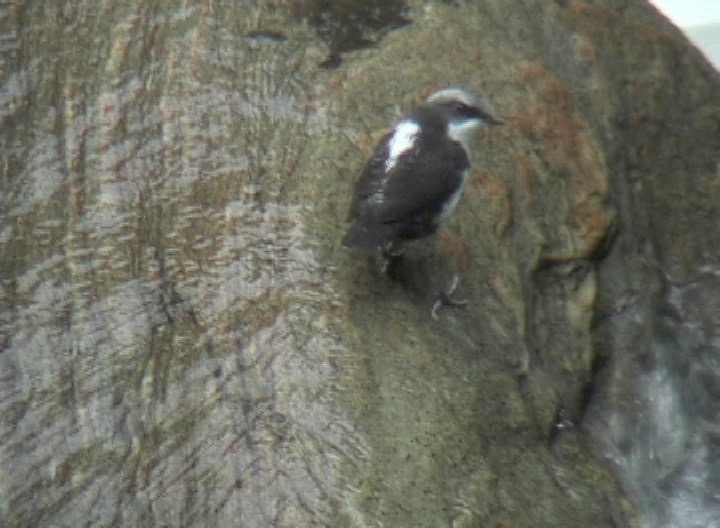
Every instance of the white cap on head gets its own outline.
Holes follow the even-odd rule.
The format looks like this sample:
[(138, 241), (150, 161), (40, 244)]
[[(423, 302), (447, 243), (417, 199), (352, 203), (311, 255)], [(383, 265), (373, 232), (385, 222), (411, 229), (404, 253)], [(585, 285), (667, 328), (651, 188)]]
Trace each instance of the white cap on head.
[(468, 90), (456, 87), (448, 87), (432, 94), (426, 99), (426, 103), (433, 104), (437, 104), (460, 103), (478, 110), (485, 124), (490, 125), (496, 125), (503, 124), (504, 120), (498, 117), (495, 113), (491, 105), (482, 97)]
[(475, 106), (478, 97), (468, 91), (454, 87), (450, 87), (438, 91), (429, 96), (425, 101), (429, 103), (440, 103), (458, 101), (470, 106)]

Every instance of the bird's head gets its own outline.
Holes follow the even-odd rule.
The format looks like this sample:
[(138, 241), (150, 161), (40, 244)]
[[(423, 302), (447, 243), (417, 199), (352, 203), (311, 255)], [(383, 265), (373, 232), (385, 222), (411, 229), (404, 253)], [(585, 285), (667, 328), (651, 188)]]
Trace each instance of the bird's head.
[(490, 104), (483, 98), (469, 91), (458, 88), (446, 88), (435, 93), (428, 97), (424, 104), (441, 110), (448, 123), (448, 135), (453, 139), (462, 143), (466, 148), (476, 132), (483, 127), (503, 124), (504, 120), (496, 116)]

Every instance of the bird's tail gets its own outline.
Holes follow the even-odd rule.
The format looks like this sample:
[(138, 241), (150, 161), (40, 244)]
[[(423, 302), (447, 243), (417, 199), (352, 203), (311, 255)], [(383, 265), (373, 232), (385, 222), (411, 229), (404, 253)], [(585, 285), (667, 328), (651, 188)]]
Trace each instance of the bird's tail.
[(389, 237), (389, 233), (384, 229), (374, 226), (370, 228), (354, 221), (341, 241), (347, 247), (369, 250), (373, 250), (384, 245)]

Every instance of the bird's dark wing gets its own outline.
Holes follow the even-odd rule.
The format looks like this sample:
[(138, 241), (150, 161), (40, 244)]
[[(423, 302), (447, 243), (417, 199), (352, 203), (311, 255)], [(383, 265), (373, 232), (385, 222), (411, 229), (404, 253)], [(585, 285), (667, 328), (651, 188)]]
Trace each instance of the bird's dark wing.
[(458, 143), (446, 137), (444, 131), (425, 131), (409, 149), (399, 155), (388, 171), (387, 162), (393, 130), (380, 141), (356, 185), (349, 217), (351, 225), (343, 240), (346, 245), (353, 247), (378, 247), (390, 240), (422, 237), (431, 234), (437, 227), (436, 220), (443, 207), (462, 184), (463, 173), (469, 168), (469, 161), (463, 147)]
[(436, 214), (450, 197), (462, 184), (463, 172), (469, 168), (469, 161), (465, 152), (460, 144), (449, 139), (437, 137), (419, 141), (414, 148), (399, 156), (396, 164), (383, 179), (376, 199), (372, 201), (372, 215), (377, 222), (383, 224), (399, 222), (410, 222), (417, 218)]
[(380, 189), (385, 177), (385, 161), (387, 158), (389, 150), (389, 141), (393, 134), (393, 130), (389, 130), (381, 139), (378, 143), (371, 157), (364, 168), (362, 173), (355, 185), (353, 200), (350, 209), (348, 220), (352, 220), (362, 214), (363, 205), (371, 196), (375, 196)]

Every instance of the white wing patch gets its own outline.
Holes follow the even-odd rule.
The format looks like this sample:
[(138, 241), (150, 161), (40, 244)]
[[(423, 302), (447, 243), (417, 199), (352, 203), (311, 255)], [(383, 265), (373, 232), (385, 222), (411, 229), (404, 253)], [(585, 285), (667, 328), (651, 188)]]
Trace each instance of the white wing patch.
[(399, 157), (404, 153), (413, 148), (417, 136), (420, 131), (420, 126), (415, 122), (408, 119), (397, 124), (394, 132), (389, 141), (388, 157), (385, 163), (385, 169), (386, 173), (393, 169), (396, 164)]

